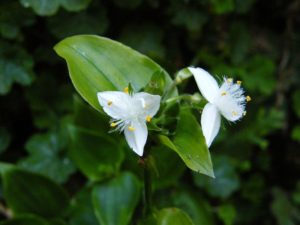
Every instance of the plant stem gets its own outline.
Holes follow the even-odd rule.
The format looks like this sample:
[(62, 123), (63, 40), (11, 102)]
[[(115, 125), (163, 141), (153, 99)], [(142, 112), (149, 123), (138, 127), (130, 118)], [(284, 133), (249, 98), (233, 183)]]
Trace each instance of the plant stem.
[(144, 204), (145, 202), (144, 212), (145, 216), (150, 214), (152, 210), (152, 180), (150, 168), (149, 163), (151, 162), (147, 161), (150, 159), (148, 158), (145, 159), (144, 172)]

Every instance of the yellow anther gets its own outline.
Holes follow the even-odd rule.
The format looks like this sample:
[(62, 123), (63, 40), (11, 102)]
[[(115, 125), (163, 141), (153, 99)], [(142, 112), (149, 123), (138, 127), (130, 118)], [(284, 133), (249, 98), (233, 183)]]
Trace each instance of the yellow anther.
[(246, 100), (247, 102), (251, 101), (251, 97), (250, 96), (246, 96)]
[(236, 111), (232, 111), (232, 115), (235, 116), (237, 116), (237, 112)]
[(239, 85), (243, 84), (242, 83), (242, 81), (238, 80), (237, 83)]
[(233, 81), (233, 79), (232, 78), (228, 78), (227, 81), (228, 83), (232, 83)]
[(130, 126), (128, 128), (129, 131), (134, 131), (136, 129), (134, 127)]
[(148, 115), (146, 117), (146, 121), (149, 122), (151, 121), (152, 117)]
[(116, 127), (117, 125), (117, 123), (113, 122), (109, 125), (112, 127)]
[(243, 113), (243, 116), (246, 116), (247, 112), (245, 110)]
[(124, 90), (125, 93), (129, 93), (129, 88), (127, 87), (125, 87)]
[(112, 101), (108, 101), (107, 105), (110, 106), (111, 106), (113, 102)]
[(225, 96), (227, 93), (225, 91), (221, 93), (221, 96)]

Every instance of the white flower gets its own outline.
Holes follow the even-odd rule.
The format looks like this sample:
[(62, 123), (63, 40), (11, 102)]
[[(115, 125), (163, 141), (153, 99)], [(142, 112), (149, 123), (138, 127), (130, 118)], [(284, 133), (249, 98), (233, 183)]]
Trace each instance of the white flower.
[(209, 147), (219, 131), (221, 122), (221, 114), (228, 120), (233, 122), (238, 120), (247, 114), (246, 113), (245, 108), (246, 102), (251, 100), (250, 96), (245, 97), (243, 89), (241, 87), (241, 80), (234, 83), (232, 78), (224, 78), (224, 82), (220, 87), (215, 79), (206, 71), (200, 68), (194, 68), (190, 67), (188, 68), (193, 75), (196, 81), (198, 87), (200, 91), (203, 96), (208, 102), (205, 106), (202, 113), (201, 120), (201, 124), (204, 137), (205, 137), (207, 146)]
[(100, 105), (102, 106), (105, 113), (112, 117), (111, 127), (115, 127), (115, 130), (124, 131), (125, 137), (129, 146), (139, 155), (142, 157), (148, 134), (146, 122), (150, 122), (152, 118), (157, 112), (160, 106), (161, 97), (157, 95), (153, 95), (143, 92), (132, 94), (128, 94), (128, 88), (124, 88), (124, 92), (116, 91), (110, 91), (98, 92), (97, 94)]

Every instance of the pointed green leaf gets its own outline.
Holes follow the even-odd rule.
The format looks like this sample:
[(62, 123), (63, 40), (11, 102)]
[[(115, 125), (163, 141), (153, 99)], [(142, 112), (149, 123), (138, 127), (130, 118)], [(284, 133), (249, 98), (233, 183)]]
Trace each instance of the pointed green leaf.
[(140, 186), (139, 182), (135, 176), (130, 173), (126, 172), (111, 180), (105, 183), (100, 184), (95, 186), (93, 190), (92, 197), (96, 215), (101, 225), (126, 225), (131, 224), (131, 218), (137, 204), (139, 200), (140, 194)]
[(39, 215), (45, 217), (59, 217), (68, 204), (68, 199), (67, 195), (63, 189), (55, 183), (49, 179), (43, 176), (22, 170), (14, 168), (4, 171), (3, 177), (4, 195), (6, 202), (15, 215), (26, 213), (31, 213)]
[(166, 81), (166, 86), (171, 84), (171, 79), (167, 73), (157, 64), (149, 58), (118, 42), (102, 37), (90, 35), (80, 35), (67, 38), (62, 41), (55, 46), (55, 51), (67, 61), (70, 77), (75, 87), (84, 99), (96, 109), (101, 110), (101, 108), (96, 97), (97, 92), (111, 90), (123, 90), (130, 83), (136, 92), (147, 85), (153, 75), (158, 71), (162, 71), (162, 76), (164, 76)]
[(194, 225), (194, 224), (190, 218), (186, 213), (181, 210), (177, 208), (167, 208), (160, 211), (157, 216), (157, 221), (158, 221), (157, 225)]
[(193, 115), (189, 108), (181, 108), (175, 136), (173, 142), (166, 136), (159, 135), (159, 138), (162, 143), (177, 153), (189, 168), (197, 172), (202, 173), (209, 176), (214, 177), (213, 167), (209, 151), (205, 142), (204, 136), (203, 136), (200, 125)]

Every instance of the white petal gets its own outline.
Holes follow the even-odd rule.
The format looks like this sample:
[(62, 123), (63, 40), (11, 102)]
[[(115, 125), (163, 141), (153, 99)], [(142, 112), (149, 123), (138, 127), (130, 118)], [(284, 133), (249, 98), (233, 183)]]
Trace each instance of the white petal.
[(221, 118), (221, 116), (216, 106), (210, 103), (206, 104), (203, 110), (201, 118), (201, 124), (204, 137), (205, 137), (207, 146), (209, 147), (216, 136), (217, 135), (220, 128)]
[(128, 128), (129, 126), (126, 127), (124, 131), (125, 137), (128, 144), (132, 150), (140, 156), (142, 156), (144, 151), (144, 146), (145, 146), (148, 134), (148, 132), (147, 127), (145, 122), (132, 121), (130, 125), (135, 130), (129, 130)]
[(152, 117), (156, 114), (159, 109), (160, 105), (161, 96), (157, 95), (152, 95), (148, 93), (142, 92), (138, 93), (136, 93), (133, 97), (133, 98), (141, 103), (142, 107), (142, 111), (144, 112), (144, 116), (148, 116)]
[(107, 91), (103, 92), (98, 92), (97, 94), (98, 100), (104, 111), (106, 113), (111, 117), (115, 119), (121, 119), (126, 118), (129, 110), (128, 110), (130, 106), (131, 98), (127, 93), (116, 91)]
[(196, 81), (198, 87), (202, 95), (206, 98), (208, 102), (213, 102), (213, 101), (215, 97), (218, 92), (219, 88), (217, 81), (206, 71), (201, 68), (196, 68), (190, 67), (188, 68), (193, 75)]

